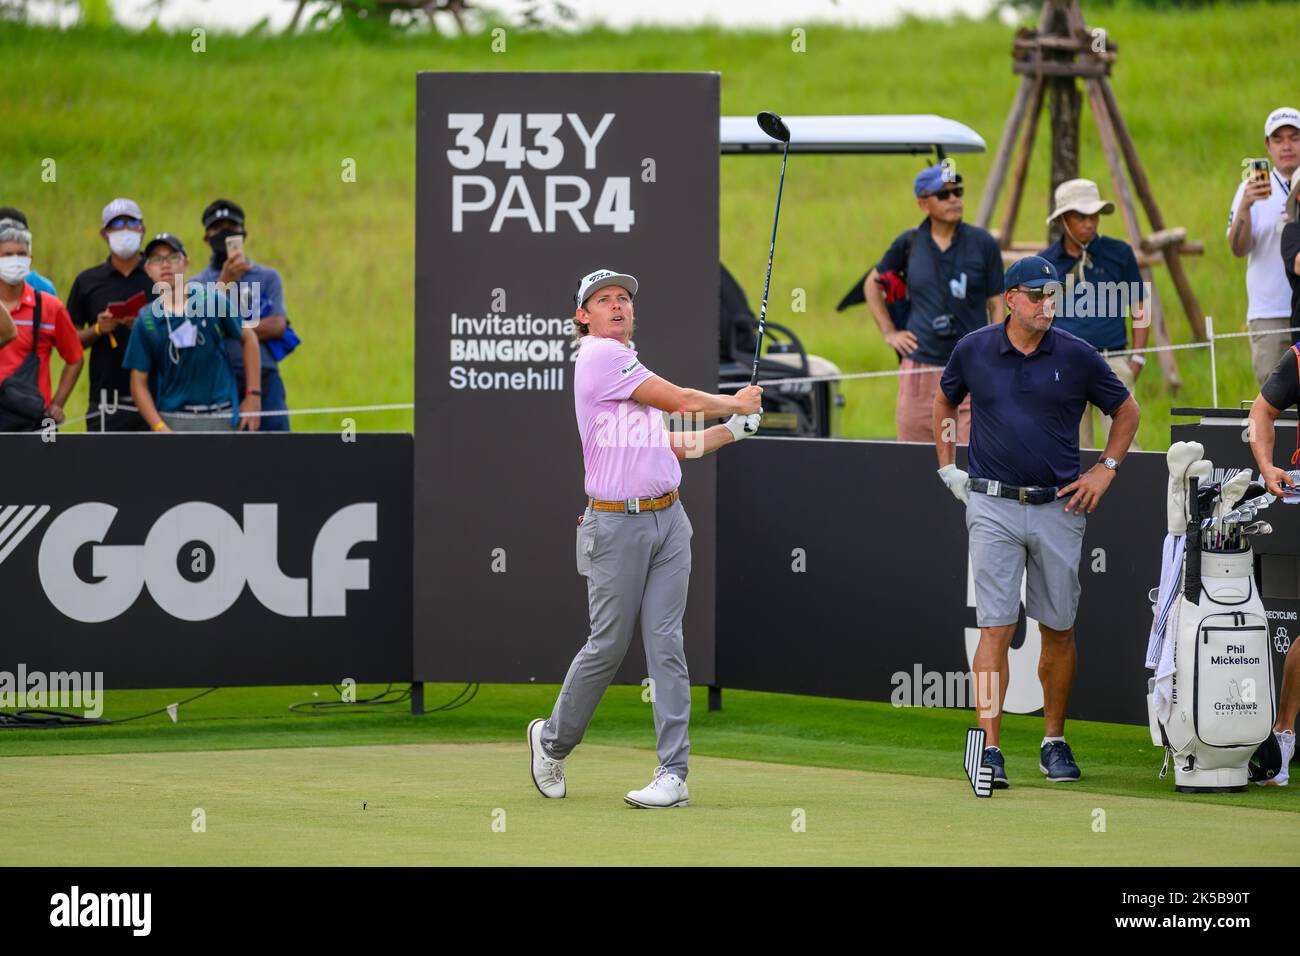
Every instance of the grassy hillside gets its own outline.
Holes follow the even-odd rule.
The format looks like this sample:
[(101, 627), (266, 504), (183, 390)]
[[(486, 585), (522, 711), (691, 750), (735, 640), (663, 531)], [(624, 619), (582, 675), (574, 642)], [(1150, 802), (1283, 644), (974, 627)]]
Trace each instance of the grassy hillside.
[[(226, 194), (249, 210), (249, 254), (282, 270), (291, 317), (307, 344), (284, 367), (292, 404), (298, 407), (412, 401), (415, 71), (420, 70), (567, 70), (617, 68), (621, 70), (721, 70), (725, 114), (775, 107), (787, 113), (934, 112), (962, 120), (995, 145), (1015, 89), (1009, 54), (1012, 29), (991, 21), (909, 22), (880, 32), (811, 28), (805, 53), (792, 52), (788, 34), (650, 30), (626, 36), (597, 30), (576, 36), (511, 34), (507, 53), (491, 54), (488, 39), (399, 38), (374, 43), (341, 37), (207, 37), (206, 52), (192, 52), (189, 34), (32, 30), (0, 25), (0, 51), (24, 68), (6, 95), (6, 147), (0, 151), (0, 202), (25, 209), (36, 231), (35, 266), (66, 292), (77, 271), (103, 257), (96, 214), (108, 197), (130, 194), (143, 204), (149, 228), (177, 231), (201, 257), (200, 210), (211, 199)], [(1168, 13), (1124, 8), (1093, 8), (1092, 19), (1121, 43), (1114, 87), (1171, 225), (1185, 225), (1208, 249), (1187, 267), (1204, 309), (1223, 331), (1244, 329), (1244, 263), (1230, 256), (1222, 236), (1242, 157), (1261, 154), (1263, 116), (1297, 97), (1286, 72), (1260, 70), (1257, 39), (1262, 24), (1286, 22), (1283, 5), (1257, 4)], [(800, 157), (787, 177), (772, 316), (795, 327), (810, 348), (851, 371), (893, 368), (894, 360), (862, 308), (835, 315), (839, 295), (918, 214), (909, 193), (915, 158)], [(769, 160), (736, 157), (722, 162), (722, 253), (753, 299), (760, 293), (770, 222), (774, 167)], [(862, 438), (892, 434), (893, 381), (848, 383), (845, 433)], [(1153, 361), (1138, 388), (1145, 413), (1140, 439), (1147, 448), (1168, 442), (1169, 405)], [(1240, 339), (1220, 351), (1219, 391), (1224, 404), (1255, 396), (1246, 343)], [(1041, 141), (1017, 238), (1043, 236), (1048, 160)], [(1196, 349), (1177, 354), (1186, 384), (1176, 404), (1210, 402), (1208, 354)], [(992, 159), (986, 154), (960, 158), (972, 218)], [(1090, 119), (1084, 121), (1081, 174), (1106, 182), (1106, 171)], [(1157, 277), (1176, 342), (1190, 334), (1166, 276)], [(409, 412), (362, 415), (362, 428), (411, 428)], [(793, 288), (807, 290), (807, 313), (789, 314)], [(336, 428), (336, 417), (297, 420), (296, 428)], [(69, 416), (85, 412), (85, 380), (69, 405)], [(342, 182), (341, 163), (356, 161), (357, 182)], [(55, 160), (56, 182), (41, 181), (45, 159)], [(1117, 216), (1103, 230), (1123, 231)]]

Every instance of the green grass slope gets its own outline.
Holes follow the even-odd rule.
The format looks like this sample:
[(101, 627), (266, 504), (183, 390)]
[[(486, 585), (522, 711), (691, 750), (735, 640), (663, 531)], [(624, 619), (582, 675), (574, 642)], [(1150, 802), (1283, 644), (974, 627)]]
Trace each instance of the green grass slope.
[[(6, 146), (0, 153), (1, 202), (26, 209), (36, 231), (35, 266), (66, 292), (78, 270), (103, 258), (97, 212), (112, 195), (132, 195), (143, 203), (150, 230), (176, 230), (201, 257), (199, 212), (217, 194), (240, 200), (250, 214), (249, 254), (282, 270), (291, 317), (307, 343), (284, 366), (292, 404), (298, 407), (410, 402), (412, 395), (415, 72), (438, 70), (717, 70), (723, 77), (723, 112), (734, 115), (774, 107), (788, 114), (936, 112), (963, 121), (995, 145), (1016, 88), (1009, 57), (1012, 30), (997, 21), (908, 22), (883, 30), (808, 29), (805, 52), (793, 52), (789, 34), (648, 30), (626, 35), (597, 30), (570, 37), (512, 32), (505, 53), (491, 53), (489, 38), (403, 38), (377, 43), (337, 37), (207, 37), (205, 52), (194, 52), (190, 34), (28, 30), (0, 24), (0, 51), (23, 64), (24, 80), (6, 96)], [(1259, 69), (1260, 25), (1286, 21), (1287, 6), (1262, 2), (1168, 13), (1122, 6), (1094, 9), (1089, 15), (1121, 44), (1113, 84), (1170, 225), (1185, 225), (1208, 253), (1187, 263), (1192, 283), (1219, 331), (1244, 330), (1244, 262), (1230, 256), (1222, 237), (1241, 158), (1261, 154), (1263, 116), (1295, 96), (1287, 71)], [(918, 214), (910, 198), (913, 158), (798, 157), (790, 166), (783, 209), (781, 247), (773, 279), (771, 318), (792, 325), (810, 348), (851, 372), (894, 368), (895, 362), (863, 309), (833, 313), (841, 293)], [(775, 166), (764, 159), (737, 157), (722, 161), (722, 255), (753, 298), (761, 293)], [(848, 382), (845, 433), (856, 438), (892, 434), (894, 381)], [(1170, 404), (1152, 364), (1139, 385), (1145, 448), (1167, 443)], [(1246, 343), (1238, 339), (1220, 350), (1219, 391), (1224, 403), (1255, 396)], [(1017, 238), (1042, 237), (1048, 178), (1046, 149), (1039, 144)], [(1208, 354), (1196, 349), (1177, 354), (1186, 384), (1176, 402), (1199, 405), (1210, 401)], [(1084, 119), (1081, 173), (1105, 183), (1108, 175), (1090, 118)], [(960, 156), (973, 217), (992, 157)], [(1190, 340), (1166, 274), (1157, 275), (1175, 341)], [(362, 415), (363, 428), (410, 428), (409, 412)], [(337, 429), (339, 415), (296, 420), (303, 429)], [(69, 405), (69, 416), (85, 412), (85, 380)], [(807, 312), (791, 313), (795, 289), (806, 290)], [(346, 160), (356, 161), (355, 183), (340, 176)], [(1113, 235), (1123, 232), (1116, 216), (1104, 224)], [(53, 160), (54, 183), (41, 178)]]

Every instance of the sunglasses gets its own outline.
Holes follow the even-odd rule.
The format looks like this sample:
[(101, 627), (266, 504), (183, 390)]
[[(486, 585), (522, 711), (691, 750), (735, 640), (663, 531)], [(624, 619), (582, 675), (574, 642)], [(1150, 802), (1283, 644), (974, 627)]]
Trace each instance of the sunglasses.
[(947, 188), (931, 193), (931, 197), (944, 201), (953, 196), (960, 198), (964, 195), (964, 187), (960, 186)]
[(120, 216), (110, 221), (106, 227), (106, 230), (119, 230), (125, 228), (136, 228), (142, 226), (143, 223), (142, 219), (124, 216)]
[(1017, 287), (1015, 291), (1019, 292), (1028, 298), (1031, 303), (1038, 304), (1046, 297), (1050, 297), (1051, 293), (1050, 289), (1046, 287), (1036, 289), (1032, 289)]

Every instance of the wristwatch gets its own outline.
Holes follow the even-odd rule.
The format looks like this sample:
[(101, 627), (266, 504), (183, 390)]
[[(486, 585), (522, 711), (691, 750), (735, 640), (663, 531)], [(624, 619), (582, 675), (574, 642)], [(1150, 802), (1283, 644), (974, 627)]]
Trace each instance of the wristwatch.
[(1118, 468), (1118, 464), (1117, 460), (1111, 457), (1106, 457), (1101, 459), (1099, 463), (1108, 469), (1112, 472), (1116, 472)]

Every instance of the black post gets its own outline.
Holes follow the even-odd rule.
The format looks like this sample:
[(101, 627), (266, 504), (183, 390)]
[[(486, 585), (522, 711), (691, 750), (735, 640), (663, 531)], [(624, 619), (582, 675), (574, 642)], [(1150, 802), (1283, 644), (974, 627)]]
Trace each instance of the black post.
[(708, 712), (720, 711), (722, 708), (722, 688), (718, 686), (709, 685), (708, 690)]
[(411, 713), (414, 715), (422, 715), (425, 713), (424, 704), (424, 682), (413, 682), (411, 685)]

